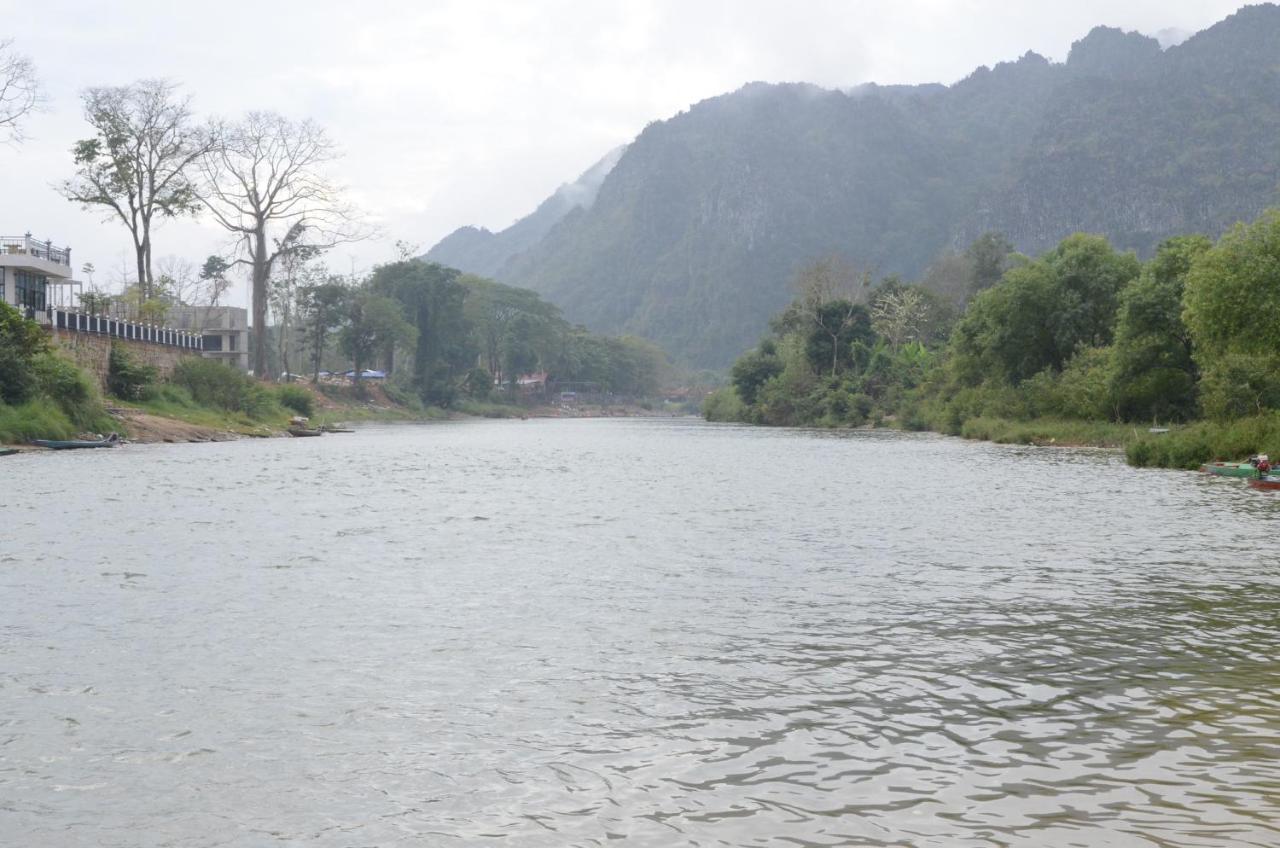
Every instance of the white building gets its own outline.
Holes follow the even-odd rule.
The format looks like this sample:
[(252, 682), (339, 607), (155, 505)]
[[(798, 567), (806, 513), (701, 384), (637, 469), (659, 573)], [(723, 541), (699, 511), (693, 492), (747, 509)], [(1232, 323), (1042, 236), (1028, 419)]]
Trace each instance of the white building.
[(205, 358), (216, 359), (242, 371), (249, 371), (249, 335), (248, 312), (245, 308), (224, 306), (171, 306), (167, 311), (166, 324), (175, 328), (201, 334), (203, 338), (203, 354)]
[(70, 248), (56, 247), (49, 241), (36, 240), (27, 235), (14, 237), (0, 237), (0, 300), (18, 309), (30, 317), (37, 317), (35, 313), (43, 313), (52, 303), (49, 286), (71, 282), (73, 274), (70, 262)]

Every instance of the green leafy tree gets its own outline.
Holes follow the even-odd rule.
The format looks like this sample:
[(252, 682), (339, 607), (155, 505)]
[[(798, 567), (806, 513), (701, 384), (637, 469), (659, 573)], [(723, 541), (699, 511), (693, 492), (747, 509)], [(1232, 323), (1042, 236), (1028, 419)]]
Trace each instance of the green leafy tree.
[(199, 272), (199, 277), (205, 288), (205, 298), (211, 307), (217, 306), (221, 298), (231, 287), (229, 276), (231, 265), (223, 257), (216, 255), (210, 255), (205, 260)]
[(474, 400), (484, 401), (489, 398), (493, 390), (493, 375), (487, 370), (479, 366), (468, 371), (463, 381), (463, 389), (467, 396)]
[(303, 325), (304, 342), (311, 358), (313, 379), (318, 379), (325, 351), (332, 333), (340, 329), (347, 319), (347, 301), (350, 291), (340, 278), (331, 276), (324, 281), (302, 286), (298, 290), (299, 312)]
[(851, 362), (851, 345), (855, 340), (869, 342), (872, 337), (869, 314), (860, 301), (870, 287), (870, 274), (860, 273), (839, 259), (826, 257), (805, 268), (796, 276), (795, 285), (800, 292), (789, 320), (806, 324), (809, 329), (806, 353), (815, 371), (820, 373), (828, 368), (831, 376), (837, 376), (842, 365), (848, 367)]
[(761, 388), (771, 379), (782, 373), (785, 365), (778, 353), (776, 344), (771, 340), (765, 340), (757, 349), (739, 358), (732, 367), (731, 376), (733, 386), (742, 402), (750, 406), (757, 402)]
[(112, 343), (110, 350), (106, 383), (108, 392), (121, 399), (134, 400), (140, 398), (147, 387), (155, 382), (158, 376), (157, 368), (138, 361), (124, 345)]
[(1060, 373), (1079, 348), (1108, 346), (1112, 341), (1120, 291), (1140, 273), (1140, 264), (1134, 255), (1118, 253), (1102, 237), (1079, 234), (1070, 236), (1042, 257), (1006, 272), (1000, 283), (977, 295), (952, 336), (953, 372), (971, 386), (992, 377), (1016, 384), (1047, 368)]
[[(483, 364), (490, 372), (510, 378), (504, 351), (518, 345), (527, 346), (538, 361), (548, 361), (553, 355), (552, 347), (563, 335), (568, 328), (557, 307), (543, 300), (534, 292), (501, 284), (475, 275), (462, 275), (458, 281), (467, 288), (464, 313), (479, 348)], [(517, 330), (521, 337), (518, 342), (511, 337)]]
[(1250, 225), (1239, 224), (1224, 235), (1215, 246), (1199, 255), (1187, 274), (1184, 318), (1191, 331), (1197, 350), (1208, 364), (1228, 353), (1269, 356), (1280, 350), (1280, 248), (1280, 210), (1271, 210)]
[(107, 312), (112, 301), (112, 296), (102, 292), (93, 291), (89, 291), (80, 295), (80, 307), (91, 315), (95, 315)]
[(368, 288), (362, 288), (353, 292), (347, 303), (348, 320), (339, 335), (341, 350), (351, 358), (356, 381), (361, 379), (362, 372), (375, 355), (389, 344), (411, 346), (416, 339), (417, 331), (404, 317), (401, 305), (393, 299), (379, 294)]
[(1067, 238), (1042, 258), (1054, 274), (1056, 307), (1050, 318), (1056, 347), (1055, 369), (1060, 370), (1078, 347), (1105, 347), (1112, 342), (1120, 293), (1126, 285), (1139, 276), (1142, 267), (1134, 254), (1116, 252), (1104, 237), (1078, 233)]
[(502, 373), (505, 377), (510, 391), (514, 394), (519, 377), (534, 370), (539, 365), (539, 358), (536, 342), (538, 331), (535, 320), (526, 315), (517, 315), (504, 332), (501, 351)]
[(1121, 419), (1186, 419), (1195, 413), (1198, 371), (1193, 355), (1194, 347), (1190, 331), (1182, 319), (1184, 282), (1195, 260), (1212, 246), (1208, 238), (1196, 235), (1172, 238), (1162, 243), (1153, 259), (1144, 266), (1141, 276), (1121, 294), (1114, 350), (1113, 390)]
[(1223, 236), (1216, 245), (1196, 257), (1186, 277), (1184, 318), (1195, 343), (1195, 354), (1203, 373), (1203, 406), (1211, 417), (1226, 418), (1280, 407), (1280, 381), (1275, 375), (1280, 374), (1280, 251), (1280, 210), (1271, 210), (1249, 225), (1239, 224)]
[(139, 81), (126, 86), (89, 88), (82, 95), (84, 116), (94, 131), (93, 137), (76, 142), (73, 150), (77, 173), (59, 186), (63, 196), (85, 208), (105, 207), (109, 219), (119, 219), (129, 231), (134, 245), (138, 281), (144, 301), (155, 297), (152, 267), (152, 228), (159, 220), (194, 213), (200, 204), (190, 176), (194, 163), (211, 148), (212, 135), (195, 124), (188, 99), (179, 96), (176, 83), (157, 79)]
[(417, 331), (413, 358), (415, 387), (424, 402), (445, 406), (452, 402), (461, 376), (474, 364), (475, 346), (464, 311), (467, 289), (458, 281), (459, 271), (419, 260), (393, 262), (376, 268), (370, 282), (371, 289), (397, 300), (403, 307), (406, 315)]
[(20, 312), (7, 304), (0, 302), (0, 402), (12, 405), (26, 402), (37, 390), (37, 375), (33, 364), (36, 357), (48, 350), (48, 341), (45, 333), (36, 323), (23, 317)]
[(967, 294), (972, 295), (995, 285), (1012, 266), (1011, 260), (1015, 252), (1014, 246), (1002, 233), (988, 232), (976, 239), (966, 250), (964, 255), (968, 262)]

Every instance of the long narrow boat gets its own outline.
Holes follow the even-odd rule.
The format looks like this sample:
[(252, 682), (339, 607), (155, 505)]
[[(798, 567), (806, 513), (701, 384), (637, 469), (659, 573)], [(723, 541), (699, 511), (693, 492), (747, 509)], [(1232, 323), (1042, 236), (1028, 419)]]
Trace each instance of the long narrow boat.
[(117, 433), (113, 433), (103, 439), (99, 440), (44, 440), (38, 439), (32, 440), (32, 444), (54, 450), (84, 449), (113, 447), (121, 443)]
[(288, 428), (289, 434), (294, 437), (316, 437), (324, 435), (324, 431), (320, 429), (314, 429), (297, 426)]
[(356, 432), (352, 429), (339, 426), (326, 425), (319, 428), (323, 433), (331, 433), (348, 434)]
[(0, 448), (0, 457), (9, 456), (18, 453), (18, 449), (12, 448)]
[(1269, 475), (1258, 478), (1248, 479), (1246, 482), (1250, 487), (1261, 490), (1280, 490), (1280, 476), (1274, 475)]
[(1240, 478), (1256, 478), (1259, 474), (1257, 468), (1249, 462), (1214, 462), (1202, 465), (1200, 470), (1205, 473), (1217, 476)]

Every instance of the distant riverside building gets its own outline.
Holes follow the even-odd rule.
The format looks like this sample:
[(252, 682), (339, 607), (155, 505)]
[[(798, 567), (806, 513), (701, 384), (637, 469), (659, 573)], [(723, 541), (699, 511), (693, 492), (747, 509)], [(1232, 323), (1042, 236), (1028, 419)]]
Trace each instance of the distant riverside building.
[(132, 348), (144, 359), (167, 372), (178, 357), (198, 355), (223, 362), (246, 372), (249, 367), (248, 311), (244, 308), (221, 306), (171, 306), (162, 325), (121, 314), (120, 304), (110, 304), (88, 311), (80, 306), (76, 290), (82, 285), (73, 278), (70, 248), (55, 246), (51, 241), (34, 239), (29, 233), (22, 236), (0, 236), (0, 300), (47, 329), (55, 342), (83, 366), (105, 375), (110, 344), (123, 344)]
[(70, 248), (54, 246), (51, 242), (33, 239), (29, 233), (23, 236), (0, 237), (0, 300), (20, 310), (25, 315), (36, 318), (38, 313), (43, 314), (53, 305), (49, 290), (52, 285), (71, 283), (73, 274), (70, 263)]
[(169, 308), (166, 323), (178, 329), (201, 334), (203, 338), (202, 354), (205, 358), (216, 359), (242, 371), (249, 371), (249, 331), (248, 312), (246, 308), (223, 306), (175, 306)]

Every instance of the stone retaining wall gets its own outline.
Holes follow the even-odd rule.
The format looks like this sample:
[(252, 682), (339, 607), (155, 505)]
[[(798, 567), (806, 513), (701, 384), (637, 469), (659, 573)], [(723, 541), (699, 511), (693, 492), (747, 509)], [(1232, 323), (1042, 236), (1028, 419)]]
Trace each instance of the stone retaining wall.
[(168, 376), (178, 362), (185, 358), (199, 358), (199, 352), (152, 343), (108, 337), (103, 335), (55, 329), (51, 331), (51, 338), (55, 345), (80, 367), (93, 374), (104, 389), (108, 370), (110, 350), (113, 343), (123, 345), (139, 362), (155, 367), (162, 376)]

